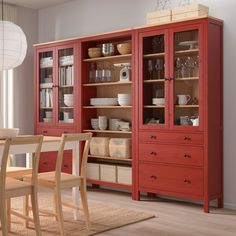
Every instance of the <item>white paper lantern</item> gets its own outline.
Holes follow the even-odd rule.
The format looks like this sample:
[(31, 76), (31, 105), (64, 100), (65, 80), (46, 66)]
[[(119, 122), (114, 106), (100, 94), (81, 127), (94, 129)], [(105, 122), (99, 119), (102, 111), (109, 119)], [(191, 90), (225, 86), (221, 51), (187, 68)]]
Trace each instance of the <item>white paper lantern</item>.
[(23, 61), (26, 55), (27, 47), (27, 43), (25, 34), (19, 26), (11, 22), (7, 21), (0, 21), (0, 71), (14, 68), (20, 65)]

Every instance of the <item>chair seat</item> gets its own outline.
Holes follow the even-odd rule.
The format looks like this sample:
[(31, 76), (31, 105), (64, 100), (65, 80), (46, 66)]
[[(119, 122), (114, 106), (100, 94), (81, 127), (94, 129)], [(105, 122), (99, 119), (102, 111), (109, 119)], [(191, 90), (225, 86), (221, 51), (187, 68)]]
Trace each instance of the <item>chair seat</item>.
[[(61, 188), (69, 188), (80, 185), (80, 184), (83, 179), (81, 176), (76, 176), (62, 172), (61, 173)], [(50, 187), (48, 188), (53, 188), (56, 186), (55, 175), (55, 171), (51, 171), (53, 172), (45, 172), (38, 174), (38, 182), (39, 186)], [(23, 178), (23, 180), (29, 182), (31, 181), (31, 176), (33, 175), (25, 175)]]
[(6, 180), (6, 188), (5, 186), (6, 192), (6, 197), (8, 198), (22, 196), (26, 194), (30, 194), (32, 190), (32, 185), (30, 183), (24, 182), (21, 181), (13, 178), (7, 177)]
[(21, 180), (22, 180), (24, 175), (27, 175), (32, 173), (32, 168), (18, 167), (9, 166), (11, 167), (7, 167), (6, 174), (7, 177), (15, 178)]

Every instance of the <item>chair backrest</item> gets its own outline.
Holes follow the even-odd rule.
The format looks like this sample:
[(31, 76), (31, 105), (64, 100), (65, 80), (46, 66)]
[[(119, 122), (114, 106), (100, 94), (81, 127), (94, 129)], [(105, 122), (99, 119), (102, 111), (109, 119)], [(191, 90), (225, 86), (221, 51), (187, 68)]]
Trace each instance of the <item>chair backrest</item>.
[[(32, 184), (37, 184), (37, 179), (39, 164), (39, 158), (42, 145), (43, 137), (42, 135), (35, 136), (31, 135), (27, 135), (29, 136), (22, 136), (14, 137), (6, 139), (4, 146), (2, 157), (0, 157), (1, 168), (0, 173), (0, 185), (1, 193), (5, 190), (6, 172), (7, 164), (9, 155), (11, 154), (15, 154), (16, 153), (16, 149), (18, 150), (17, 153), (21, 152), (22, 149), (22, 153), (27, 153), (25, 152), (33, 153), (35, 154), (33, 159), (32, 166), (33, 171), (32, 172)], [(25, 146), (28, 145), (27, 147)]]
[[(56, 181), (60, 181), (61, 176), (61, 172), (63, 156), (65, 147), (67, 143), (76, 141), (83, 142), (84, 140), (85, 144), (83, 146), (83, 152), (79, 152), (82, 153), (81, 171), (80, 174), (82, 177), (86, 177), (86, 167), (88, 156), (89, 148), (92, 135), (92, 133), (82, 133), (78, 134), (63, 134), (62, 137), (58, 153), (57, 157), (56, 166), (56, 172), (55, 179)], [(80, 147), (82, 146), (81, 144)]]

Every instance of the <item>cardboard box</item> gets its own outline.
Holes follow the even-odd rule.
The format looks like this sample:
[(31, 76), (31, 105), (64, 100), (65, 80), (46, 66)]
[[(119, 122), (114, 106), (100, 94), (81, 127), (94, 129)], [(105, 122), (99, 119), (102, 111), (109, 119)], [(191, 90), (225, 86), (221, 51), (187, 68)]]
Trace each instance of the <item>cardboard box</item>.
[(87, 179), (100, 180), (100, 165), (96, 163), (87, 163)]
[(171, 21), (171, 10), (158, 10), (160, 11), (151, 12), (147, 13), (146, 16), (146, 22), (147, 24), (151, 24), (166, 23)]
[(206, 6), (199, 4), (192, 4), (188, 5), (175, 8), (172, 9), (172, 21), (176, 21), (183, 20), (191, 18), (202, 17), (207, 17), (209, 13), (209, 8)]
[(115, 165), (112, 165), (100, 164), (100, 180), (110, 182), (117, 182), (117, 172), (116, 168), (117, 169)]
[(131, 167), (117, 166), (117, 182), (123, 184), (132, 185), (132, 169)]

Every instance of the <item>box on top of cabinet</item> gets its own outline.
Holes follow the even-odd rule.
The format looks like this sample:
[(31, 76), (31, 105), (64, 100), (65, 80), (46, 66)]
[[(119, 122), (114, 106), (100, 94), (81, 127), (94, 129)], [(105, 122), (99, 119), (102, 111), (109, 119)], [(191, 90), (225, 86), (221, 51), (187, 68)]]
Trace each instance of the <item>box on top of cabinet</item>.
[(209, 12), (209, 8), (206, 6), (199, 4), (191, 4), (189, 5), (177, 7), (172, 9), (172, 21), (175, 21), (183, 19), (185, 20), (189, 18), (200, 17), (207, 17)]
[(161, 10), (147, 13), (146, 16), (146, 23), (149, 24), (155, 24), (169, 22), (171, 21), (171, 10), (167, 9), (168, 10)]

